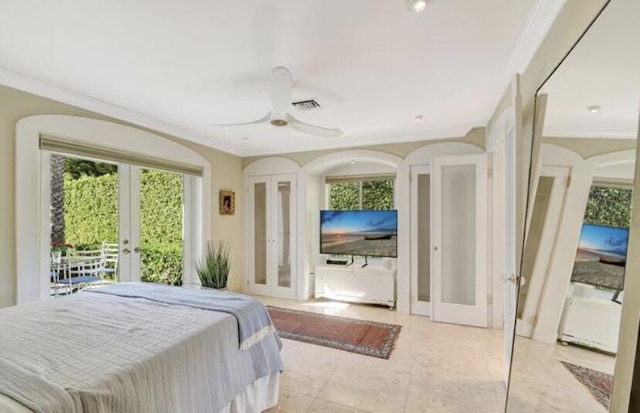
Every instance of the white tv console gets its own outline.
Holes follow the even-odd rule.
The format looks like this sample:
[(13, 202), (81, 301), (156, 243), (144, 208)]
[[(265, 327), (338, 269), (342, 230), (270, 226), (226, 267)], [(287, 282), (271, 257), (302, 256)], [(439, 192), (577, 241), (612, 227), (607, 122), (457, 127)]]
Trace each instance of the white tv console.
[(396, 295), (396, 269), (377, 265), (369, 265), (363, 268), (360, 264), (340, 265), (323, 264), (315, 266), (315, 297), (320, 298), (324, 297), (344, 301), (387, 305), (391, 308), (395, 307)]
[(616, 353), (618, 346), (618, 337), (621, 315), (621, 304), (601, 298), (568, 296), (566, 301), (559, 328), (559, 339), (563, 342), (569, 342), (595, 348), (610, 353)]

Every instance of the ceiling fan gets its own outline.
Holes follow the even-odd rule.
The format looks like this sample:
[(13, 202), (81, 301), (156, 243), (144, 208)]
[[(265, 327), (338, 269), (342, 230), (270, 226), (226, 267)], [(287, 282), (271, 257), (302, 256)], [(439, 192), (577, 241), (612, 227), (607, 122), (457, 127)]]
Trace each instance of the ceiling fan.
[(291, 100), (293, 85), (292, 77), (288, 69), (282, 66), (278, 66), (272, 70), (270, 78), (271, 100), (273, 109), (263, 117), (257, 120), (243, 123), (227, 124), (213, 124), (210, 126), (241, 126), (264, 123), (269, 123), (274, 126), (280, 127), (289, 126), (298, 131), (308, 134), (323, 137), (340, 137), (343, 133), (340, 129), (332, 128), (327, 128), (309, 124), (301, 121), (288, 112), (291, 106)]

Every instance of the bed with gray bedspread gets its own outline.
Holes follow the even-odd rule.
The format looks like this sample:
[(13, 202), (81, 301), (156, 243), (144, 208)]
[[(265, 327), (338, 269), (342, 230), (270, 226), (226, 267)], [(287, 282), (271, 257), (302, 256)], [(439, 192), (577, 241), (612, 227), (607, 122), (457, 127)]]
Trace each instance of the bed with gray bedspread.
[(217, 412), (254, 381), (282, 370), (279, 341), (267, 312), (261, 303), (240, 294), (141, 284), (118, 284), (74, 295), (0, 310), (0, 395), (8, 396), (35, 412), (69, 413), (116, 412)]

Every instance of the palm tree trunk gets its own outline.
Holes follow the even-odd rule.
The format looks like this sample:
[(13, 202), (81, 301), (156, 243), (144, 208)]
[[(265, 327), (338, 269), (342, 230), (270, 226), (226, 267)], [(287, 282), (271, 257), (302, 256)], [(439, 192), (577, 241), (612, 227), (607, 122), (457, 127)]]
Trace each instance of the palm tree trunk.
[(65, 243), (65, 225), (64, 202), (65, 201), (64, 190), (65, 157), (61, 155), (51, 154), (51, 180), (50, 184), (51, 192), (51, 243), (61, 245)]

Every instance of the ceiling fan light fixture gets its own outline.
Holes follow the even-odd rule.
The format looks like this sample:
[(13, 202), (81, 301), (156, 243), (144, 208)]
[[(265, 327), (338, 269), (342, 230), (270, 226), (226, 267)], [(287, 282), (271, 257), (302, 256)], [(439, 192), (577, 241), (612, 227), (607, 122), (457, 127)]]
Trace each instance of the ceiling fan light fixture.
[(406, 3), (407, 8), (411, 11), (417, 13), (421, 12), (425, 9), (427, 4), (427, 0), (407, 0)]

